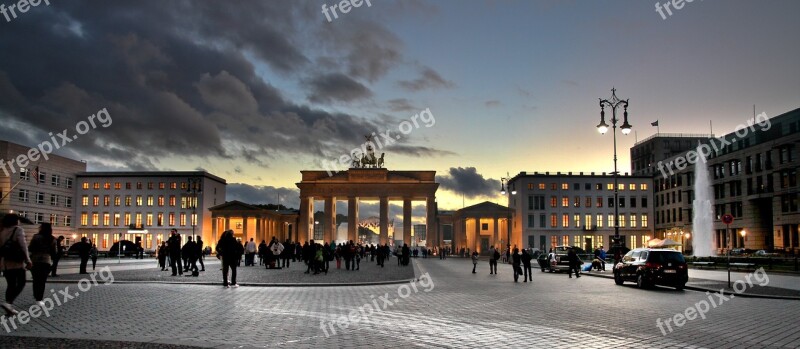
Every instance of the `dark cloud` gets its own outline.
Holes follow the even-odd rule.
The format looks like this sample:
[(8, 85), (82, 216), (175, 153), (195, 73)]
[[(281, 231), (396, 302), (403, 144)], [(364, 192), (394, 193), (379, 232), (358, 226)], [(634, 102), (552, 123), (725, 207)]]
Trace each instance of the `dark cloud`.
[(484, 178), (484, 176), (478, 173), (475, 167), (454, 167), (449, 169), (448, 174), (443, 176), (437, 176), (437, 182), (439, 182), (442, 189), (448, 190), (463, 195), (468, 198), (473, 198), (483, 196), (494, 196), (498, 195), (501, 185), (500, 181), (489, 178)]
[(317, 103), (329, 103), (335, 101), (350, 102), (371, 97), (372, 93), (366, 86), (344, 74), (337, 73), (322, 75), (315, 77), (308, 82), (310, 92), (308, 97), (310, 101)]
[(423, 67), (420, 73), (422, 75), (418, 78), (413, 80), (402, 80), (397, 82), (398, 86), (410, 91), (414, 91), (414, 92), (428, 89), (449, 88), (455, 87), (454, 83), (443, 78), (439, 73), (428, 67)]
[(226, 188), (226, 200), (229, 201), (237, 200), (249, 204), (281, 204), (289, 208), (295, 209), (299, 207), (299, 190), (290, 188), (278, 188), (270, 186), (257, 186), (241, 183), (229, 183)]
[[(0, 136), (17, 143), (35, 145), (49, 138), (46, 134), (74, 128), (76, 123), (106, 107), (114, 122), (109, 128), (98, 128), (61, 150), (59, 155), (88, 160), (92, 168), (146, 170), (167, 168), (166, 159), (177, 157), (205, 160), (234, 159), (267, 168), (277, 153), (315, 157), (341, 153), (342, 144), (357, 144), (364, 134), (383, 129), (387, 120), (322, 110), (313, 103), (351, 102), (371, 97), (371, 90), (363, 81), (376, 82), (403, 61), (403, 42), (380, 23), (355, 17), (334, 26), (320, 19), (319, 8), (315, 3), (230, 1), (222, 2), (198, 2), (179, 0), (166, 2), (146, 1), (95, 2), (77, 0), (37, 9), (4, 28), (0, 40), (0, 118), (4, 125)], [(274, 83), (263, 76), (275, 76), (301, 87), (307, 86), (311, 104), (289, 100)], [(429, 150), (408, 145), (410, 151), (424, 152)], [(321, 66), (310, 62), (328, 62)]]

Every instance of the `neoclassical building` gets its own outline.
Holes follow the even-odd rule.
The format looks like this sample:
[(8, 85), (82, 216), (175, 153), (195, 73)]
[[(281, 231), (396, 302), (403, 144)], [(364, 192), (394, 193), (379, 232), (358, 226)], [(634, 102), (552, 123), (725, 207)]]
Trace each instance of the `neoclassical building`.
[[(444, 240), (439, 243), (429, 243), (428, 246), (450, 246), (456, 249), (466, 248), (484, 255), (488, 253), (490, 246), (503, 250), (512, 237), (508, 224), (511, 220), (512, 211), (507, 207), (486, 201), (478, 204), (466, 207), (456, 211), (441, 211), (438, 215), (438, 230), (444, 232)], [(512, 246), (524, 247), (518, 245), (518, 241), (511, 240)]]
[(207, 209), (211, 212), (211, 230), (212, 240), (209, 245), (215, 246), (222, 232), (226, 230), (233, 230), (236, 238), (245, 241), (252, 239), (258, 243), (262, 240), (269, 241), (273, 236), (282, 241), (289, 239), (296, 242), (296, 229), (299, 217), (297, 211), (289, 210), (275, 211), (234, 200)]

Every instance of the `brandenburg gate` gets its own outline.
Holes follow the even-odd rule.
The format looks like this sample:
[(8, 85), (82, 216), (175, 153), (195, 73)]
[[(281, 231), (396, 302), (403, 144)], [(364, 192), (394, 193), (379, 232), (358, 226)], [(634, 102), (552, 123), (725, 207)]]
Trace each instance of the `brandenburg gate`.
[(330, 223), (324, 227), (324, 241), (333, 241), (336, 235), (336, 201), (348, 201), (348, 240), (357, 241), (359, 215), (358, 208), (359, 200), (376, 200), (380, 202), (379, 233), (381, 244), (386, 244), (388, 239), (389, 201), (403, 201), (403, 241), (411, 247), (412, 213), (412, 201), (425, 201), (427, 208), (426, 223), (427, 245), (438, 246), (441, 242), (437, 227), (435, 194), (439, 184), (435, 182), (435, 171), (390, 171), (384, 168), (350, 168), (349, 170), (336, 172), (320, 171), (301, 171), (302, 179), (297, 185), (300, 190), (300, 205), (298, 233), (299, 241), (313, 238), (314, 217), (314, 200), (324, 200), (324, 212), (326, 220)]

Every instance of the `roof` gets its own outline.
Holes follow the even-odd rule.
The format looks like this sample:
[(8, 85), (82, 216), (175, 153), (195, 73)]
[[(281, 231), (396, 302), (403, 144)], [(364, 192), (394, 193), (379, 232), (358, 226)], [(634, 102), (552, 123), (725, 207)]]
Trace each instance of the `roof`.
[(184, 177), (201, 176), (226, 184), (226, 180), (222, 178), (209, 173), (205, 171), (106, 171), (102, 172), (81, 172), (75, 175), (79, 178), (95, 177)]

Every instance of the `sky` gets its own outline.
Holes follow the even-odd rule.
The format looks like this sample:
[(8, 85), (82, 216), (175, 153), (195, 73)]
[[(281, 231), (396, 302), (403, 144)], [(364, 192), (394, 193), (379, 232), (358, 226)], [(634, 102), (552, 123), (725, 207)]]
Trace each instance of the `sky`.
[[(620, 171), (630, 171), (629, 148), (657, 131), (650, 124), (658, 119), (661, 133), (705, 133), (726, 134), (753, 116), (753, 107), (771, 117), (800, 107), (799, 1), (693, 1), (661, 17), (654, 1), (369, 1), (336, 16), (322, 11), (340, 3), (327, 1), (146, 1), (71, 1), (44, 3), (0, 21), (0, 138), (33, 147), (67, 128), (72, 135), (77, 125), (105, 108), (113, 123), (91, 129), (55, 153), (88, 162), (88, 170), (205, 170), (228, 180), (228, 200), (297, 206), (300, 170), (325, 170), (324, 161), (333, 161), (361, 146), (369, 133), (401, 137), (375, 152), (385, 154), (385, 167), (391, 170), (435, 170), (440, 184), (437, 200), (440, 209), (454, 209), (488, 200), (504, 204), (499, 178), (522, 171), (613, 171), (611, 134), (599, 135), (599, 98), (610, 98), (613, 86), (620, 98), (629, 99), (629, 120), (635, 131), (618, 139)], [(425, 214), (416, 206), (415, 216)]]

